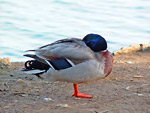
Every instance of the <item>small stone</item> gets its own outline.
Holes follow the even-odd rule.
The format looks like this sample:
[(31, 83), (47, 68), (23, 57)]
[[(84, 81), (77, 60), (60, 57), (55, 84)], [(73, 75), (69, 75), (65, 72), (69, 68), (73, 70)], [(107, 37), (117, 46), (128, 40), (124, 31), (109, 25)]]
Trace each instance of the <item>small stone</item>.
[(16, 84), (13, 90), (15, 91), (13, 92), (21, 92), (25, 91), (25, 89), (29, 86), (26, 81), (22, 80), (23, 79), (18, 79), (16, 82)]
[(15, 75), (10, 75), (10, 77), (13, 77)]
[(71, 107), (67, 104), (57, 104), (56, 107), (65, 108)]
[(134, 62), (130, 61), (125, 62), (129, 64), (134, 64)]
[(10, 106), (6, 106), (3, 108), (8, 109), (10, 108)]
[(132, 79), (131, 77), (130, 81), (134, 81), (133, 77)]
[(129, 86), (125, 88), (127, 89), (125, 90), (129, 90), (130, 86)]
[(24, 80), (20, 79), (19, 78), (16, 82), (16, 83), (21, 84), (25, 84), (26, 82)]
[(143, 78), (143, 76), (135, 76), (132, 78)]
[(138, 94), (138, 96), (144, 96), (144, 94)]
[(29, 95), (23, 94), (22, 94), (19, 96), (26, 97)]
[(73, 98), (76, 100), (80, 100), (82, 98)]
[(43, 100), (48, 101), (52, 101), (52, 99), (50, 98), (43, 98)]

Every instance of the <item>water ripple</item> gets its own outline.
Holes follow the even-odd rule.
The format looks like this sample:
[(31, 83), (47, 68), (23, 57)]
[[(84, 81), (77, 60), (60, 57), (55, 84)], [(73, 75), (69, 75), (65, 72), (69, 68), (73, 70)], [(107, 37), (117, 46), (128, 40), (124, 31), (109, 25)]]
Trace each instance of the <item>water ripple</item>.
[(121, 47), (130, 45), (136, 43), (150, 43), (150, 10), (150, 0), (131, 0), (133, 1), (127, 0), (126, 1), (118, 0), (114, 1), (114, 0), (79, 0), (46, 0), (42, 1), (28, 0), (6, 0), (4, 1), (0, 1), (0, 27), (1, 25), (0, 34), (0, 57), (10, 57), (10, 61), (22, 61), (27, 58), (22, 57), (25, 50), (37, 48), (39, 46), (50, 43), (59, 39), (75, 37), (81, 38), (85, 36), (86, 34), (91, 33), (98, 33), (105, 37), (108, 42), (108, 47), (112, 52), (121, 48)]

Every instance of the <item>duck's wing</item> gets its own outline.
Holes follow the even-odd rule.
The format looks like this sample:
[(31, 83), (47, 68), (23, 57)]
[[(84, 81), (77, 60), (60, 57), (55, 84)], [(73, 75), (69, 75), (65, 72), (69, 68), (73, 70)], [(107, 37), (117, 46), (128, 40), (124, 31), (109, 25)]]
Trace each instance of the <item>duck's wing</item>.
[(43, 58), (47, 60), (60, 59), (64, 58), (62, 59), (78, 60), (87, 60), (93, 58), (94, 58), (94, 52), (88, 47), (86, 45), (82, 40), (74, 38), (70, 38), (72, 39), (66, 39), (60, 40), (55, 42), (38, 48), (38, 49), (32, 51), (35, 51), (35, 55), (40, 58)]

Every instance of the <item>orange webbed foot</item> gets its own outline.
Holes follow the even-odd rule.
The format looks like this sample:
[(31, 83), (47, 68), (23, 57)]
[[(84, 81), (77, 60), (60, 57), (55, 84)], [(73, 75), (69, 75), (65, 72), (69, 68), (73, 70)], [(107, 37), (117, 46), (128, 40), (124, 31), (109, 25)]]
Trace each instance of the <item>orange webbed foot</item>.
[(92, 95), (85, 94), (83, 93), (79, 93), (78, 88), (78, 84), (74, 84), (74, 93), (75, 94), (71, 95), (79, 98), (92, 98)]
[(71, 95), (79, 98), (92, 98), (92, 95), (90, 95), (82, 93), (77, 93), (79, 94), (75, 94)]

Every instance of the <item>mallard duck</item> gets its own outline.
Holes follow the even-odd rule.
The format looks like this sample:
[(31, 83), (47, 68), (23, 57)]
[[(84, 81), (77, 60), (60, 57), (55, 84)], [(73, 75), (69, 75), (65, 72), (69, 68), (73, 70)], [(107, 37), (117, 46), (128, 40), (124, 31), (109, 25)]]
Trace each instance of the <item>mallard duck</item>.
[(38, 48), (39, 49), (32, 50), (28, 50), (27, 52), (31, 51), (35, 53), (33, 54), (25, 54), (24, 56), (30, 57), (36, 60), (26, 61), (25, 66), (24, 72), (31, 74), (37, 75), (40, 78), (50, 81), (60, 81), (69, 82), (73, 83), (74, 87), (74, 93), (72, 96), (83, 98), (92, 98), (92, 95), (85, 94), (83, 93), (79, 93), (78, 88), (78, 84), (96, 80), (101, 79), (106, 77), (111, 73), (113, 64), (113, 58), (111, 54), (107, 49), (107, 43), (105, 39), (101, 36), (97, 34), (92, 33), (85, 36), (82, 40), (77, 38), (65, 39), (59, 40), (55, 42)]

